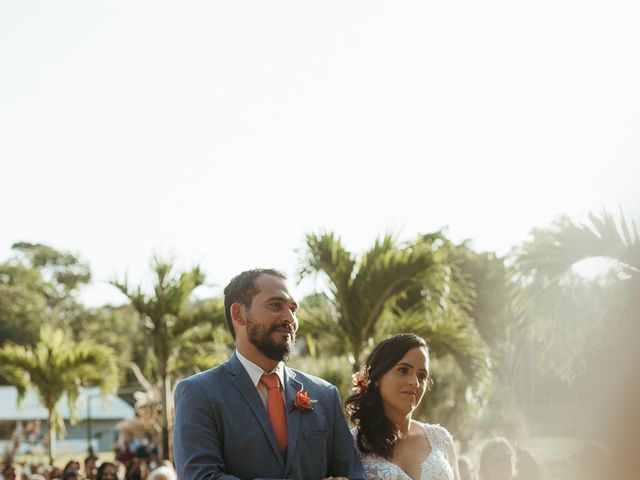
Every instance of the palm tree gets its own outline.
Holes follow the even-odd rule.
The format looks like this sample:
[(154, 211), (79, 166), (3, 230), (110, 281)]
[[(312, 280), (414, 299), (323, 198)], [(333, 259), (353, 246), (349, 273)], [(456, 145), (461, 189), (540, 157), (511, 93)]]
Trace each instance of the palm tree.
[[(521, 322), (527, 329), (530, 336), (544, 347), (541, 351), (552, 363), (551, 368), (564, 380), (570, 383), (587, 368), (587, 355), (595, 351), (603, 336), (619, 335), (618, 339), (636, 338), (630, 328), (640, 328), (637, 318), (640, 307), (637, 293), (640, 289), (640, 236), (634, 222), (629, 223), (621, 213), (618, 219), (606, 211), (598, 214), (591, 212), (586, 223), (577, 223), (563, 215), (546, 228), (533, 230), (530, 239), (514, 251), (513, 277), (519, 288), (516, 305)], [(595, 258), (606, 259), (613, 268), (600, 282), (587, 281), (575, 272), (574, 267), (582, 261)], [(547, 354), (554, 351), (559, 352), (555, 357)]]
[(110, 282), (127, 297), (140, 317), (151, 344), (155, 359), (155, 369), (161, 388), (162, 416), (162, 451), (165, 458), (171, 455), (169, 443), (169, 419), (172, 385), (170, 366), (185, 335), (193, 334), (193, 329), (208, 323), (221, 323), (221, 308), (205, 304), (198, 308), (191, 308), (189, 299), (193, 291), (204, 282), (204, 276), (199, 267), (180, 273), (174, 272), (173, 262), (154, 257), (151, 265), (156, 277), (152, 294), (146, 295), (140, 286), (134, 289), (129, 286), (126, 277), (123, 282), (115, 280)]
[(542, 284), (550, 286), (557, 283), (577, 263), (586, 259), (600, 257), (610, 259), (631, 279), (640, 275), (640, 236), (634, 222), (628, 223), (621, 213), (618, 222), (609, 212), (593, 213), (588, 214), (589, 222), (577, 224), (565, 216), (560, 217), (548, 229), (533, 229), (532, 240), (524, 243), (517, 253), (516, 259), (519, 272), (525, 275), (533, 275)]
[(34, 347), (8, 344), (0, 348), (0, 373), (18, 388), (19, 399), (22, 399), (27, 386), (33, 387), (48, 412), (47, 424), (49, 432), (48, 450), (50, 463), (53, 464), (55, 453), (55, 434), (65, 434), (64, 422), (55, 405), (67, 393), (69, 408), (74, 421), (75, 409), (81, 386), (99, 386), (104, 394), (116, 391), (118, 384), (117, 356), (111, 348), (90, 341), (72, 342), (67, 339), (63, 331), (46, 326), (40, 330), (40, 341)]
[[(444, 288), (441, 282), (449, 280), (449, 274), (441, 274), (450, 270), (446, 262), (446, 258), (434, 243), (420, 240), (414, 244), (397, 245), (389, 234), (374, 243), (373, 247), (364, 254), (359, 261), (343, 247), (339, 238), (333, 232), (307, 236), (307, 251), (300, 273), (301, 279), (312, 272), (323, 272), (329, 281), (329, 295), (322, 294), (311, 297), (303, 312), (306, 329), (332, 337), (337, 351), (350, 354), (353, 371), (358, 371), (360, 364), (360, 357), (368, 342), (382, 333), (394, 333), (404, 329), (429, 335), (433, 348), (455, 355), (465, 366), (466, 371), (473, 375), (472, 371), (483, 369), (484, 351), (478, 354), (481, 343), (472, 325), (464, 319), (455, 324), (451, 320), (452, 316), (442, 316), (441, 321), (431, 323), (425, 315), (425, 297), (419, 292), (441, 292), (450, 288)], [(419, 299), (406, 306), (402, 315), (394, 314), (390, 308), (396, 306), (396, 301), (412, 290), (417, 290)], [(442, 298), (431, 298), (432, 302), (442, 303)]]

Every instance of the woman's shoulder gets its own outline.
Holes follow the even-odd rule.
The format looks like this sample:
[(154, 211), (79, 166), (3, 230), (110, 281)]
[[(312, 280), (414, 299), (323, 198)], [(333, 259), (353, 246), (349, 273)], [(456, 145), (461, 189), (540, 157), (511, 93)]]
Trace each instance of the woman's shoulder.
[(438, 424), (433, 424), (418, 422), (422, 427), (426, 433), (429, 438), (434, 440), (448, 444), (453, 444), (453, 438), (449, 431), (444, 427)]

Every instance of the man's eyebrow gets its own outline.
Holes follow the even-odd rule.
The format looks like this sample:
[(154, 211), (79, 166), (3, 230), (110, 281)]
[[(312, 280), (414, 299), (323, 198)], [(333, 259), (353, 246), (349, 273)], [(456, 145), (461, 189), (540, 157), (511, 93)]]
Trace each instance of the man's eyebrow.
[(295, 304), (297, 308), (298, 304), (292, 298), (285, 296), (276, 294), (276, 295), (271, 296), (266, 299), (265, 302), (266, 302), (278, 301)]

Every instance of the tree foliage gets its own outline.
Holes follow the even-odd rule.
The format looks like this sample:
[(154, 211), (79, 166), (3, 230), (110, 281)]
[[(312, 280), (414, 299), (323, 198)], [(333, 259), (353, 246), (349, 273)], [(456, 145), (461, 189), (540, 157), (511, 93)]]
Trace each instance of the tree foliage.
[(121, 281), (115, 280), (111, 283), (128, 298), (132, 306), (139, 315), (141, 328), (146, 334), (147, 343), (153, 353), (153, 363), (155, 367), (155, 379), (161, 386), (162, 412), (162, 449), (165, 456), (170, 455), (169, 436), (170, 427), (169, 419), (172, 385), (171, 367), (176, 369), (180, 367), (177, 355), (189, 342), (189, 338), (194, 339), (205, 324), (217, 325), (222, 322), (220, 315), (222, 310), (215, 304), (206, 303), (194, 307), (190, 302), (190, 297), (194, 290), (204, 283), (205, 278), (199, 267), (183, 272), (176, 272), (172, 260), (164, 260), (156, 256), (152, 261), (152, 268), (155, 278), (151, 293), (145, 293), (141, 286), (132, 288), (126, 278)]
[(354, 372), (359, 368), (362, 352), (370, 338), (374, 337), (383, 315), (390, 302), (408, 288), (425, 280), (425, 276), (435, 261), (433, 251), (423, 243), (398, 245), (389, 234), (376, 240), (373, 246), (358, 259), (350, 252), (345, 249), (339, 237), (332, 232), (307, 235), (307, 247), (300, 272), (300, 279), (312, 273), (322, 273), (328, 281), (329, 289), (328, 301), (332, 304), (332, 308), (325, 314), (310, 315), (305, 317), (305, 328), (333, 336), (337, 349), (352, 354)]
[(104, 394), (115, 392), (118, 384), (117, 356), (111, 348), (90, 341), (76, 342), (70, 340), (62, 330), (44, 326), (40, 332), (40, 341), (33, 347), (9, 343), (0, 348), (0, 374), (18, 389), (20, 399), (28, 386), (33, 387), (48, 412), (49, 442), (49, 455), (51, 464), (55, 455), (54, 444), (56, 433), (64, 434), (64, 423), (56, 405), (66, 392), (68, 399), (69, 408), (73, 420), (76, 412), (76, 402), (79, 396), (81, 386), (99, 386)]
[[(636, 315), (640, 310), (637, 293), (640, 289), (640, 236), (634, 223), (629, 224), (622, 214), (617, 221), (611, 213), (589, 214), (587, 223), (577, 223), (564, 216), (557, 219), (550, 227), (533, 229), (529, 240), (514, 251), (513, 279), (519, 289), (516, 304), (521, 323), (525, 325), (530, 338), (540, 344), (538, 362), (542, 368), (553, 372), (565, 381), (571, 383), (588, 369), (590, 356), (604, 348), (606, 342), (614, 342), (607, 347), (619, 351), (638, 326)], [(594, 280), (587, 280), (575, 271), (575, 266), (587, 259), (605, 258), (613, 268)]]
[(75, 297), (81, 287), (90, 280), (89, 266), (70, 253), (58, 251), (47, 245), (18, 242), (12, 246), (13, 256), (6, 261), (0, 264), (0, 344), (8, 341), (33, 345), (37, 342), (40, 325), (44, 323), (61, 326), (70, 320), (81, 307)]

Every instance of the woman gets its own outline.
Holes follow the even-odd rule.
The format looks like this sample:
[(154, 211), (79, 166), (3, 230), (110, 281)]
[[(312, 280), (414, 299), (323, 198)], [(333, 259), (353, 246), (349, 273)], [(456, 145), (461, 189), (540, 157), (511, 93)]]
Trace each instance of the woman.
[(484, 446), (480, 455), (480, 461), (479, 474), (481, 480), (513, 480), (515, 473), (515, 462), (516, 458), (515, 451), (507, 439), (499, 436), (488, 441)]
[(109, 462), (105, 462), (100, 465), (97, 471), (96, 480), (117, 480), (117, 466), (114, 464)]
[(70, 460), (65, 466), (63, 470), (63, 476), (69, 472), (79, 472), (80, 470), (80, 465), (79, 461), (75, 460)]
[(424, 339), (412, 334), (398, 334), (378, 344), (369, 355), (362, 370), (354, 375), (354, 393), (345, 401), (346, 407), (355, 426), (352, 433), (368, 478), (372, 480), (459, 480), (457, 461), (451, 436), (447, 430), (438, 425), (424, 424), (412, 419), (413, 414), (430, 382), (428, 348)]

